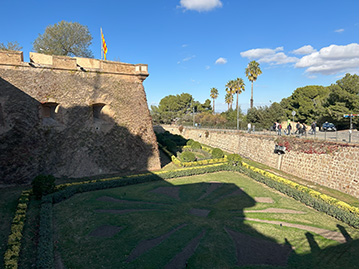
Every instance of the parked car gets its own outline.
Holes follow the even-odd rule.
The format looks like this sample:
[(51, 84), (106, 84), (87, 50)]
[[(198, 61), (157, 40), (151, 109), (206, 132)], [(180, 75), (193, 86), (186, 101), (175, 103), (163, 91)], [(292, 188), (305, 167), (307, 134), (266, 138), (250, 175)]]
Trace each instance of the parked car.
[(325, 122), (322, 126), (321, 131), (335, 131), (337, 130), (334, 124), (332, 123)]

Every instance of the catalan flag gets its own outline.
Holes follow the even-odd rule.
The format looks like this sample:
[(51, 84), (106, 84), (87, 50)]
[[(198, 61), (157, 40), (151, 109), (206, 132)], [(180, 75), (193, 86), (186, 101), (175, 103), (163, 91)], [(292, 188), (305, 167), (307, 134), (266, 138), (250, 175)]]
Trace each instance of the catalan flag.
[(102, 30), (102, 29), (101, 27), (101, 32), (102, 46), (102, 50), (104, 54), (104, 59), (106, 60), (107, 47), (104, 37)]

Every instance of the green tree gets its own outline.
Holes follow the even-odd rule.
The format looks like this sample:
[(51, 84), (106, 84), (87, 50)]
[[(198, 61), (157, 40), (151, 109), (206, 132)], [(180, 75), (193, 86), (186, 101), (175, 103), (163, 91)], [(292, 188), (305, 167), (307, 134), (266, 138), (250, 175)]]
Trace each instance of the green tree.
[(228, 107), (227, 111), (229, 111), (232, 106), (233, 100), (233, 95), (229, 93), (226, 93), (225, 98), (225, 103), (227, 103)]
[(324, 110), (323, 105), (326, 101), (328, 97), (329, 93), (329, 89), (326, 87), (313, 85), (298, 88), (294, 91), (290, 97), (281, 100), (281, 106), (285, 109), (285, 113), (288, 118), (292, 119), (291, 114), (293, 110), (296, 111), (295, 119), (298, 121), (303, 122), (310, 124), (314, 121), (320, 121), (323, 116)]
[[(329, 95), (324, 105), (325, 110), (323, 120), (330, 121), (334, 123), (338, 127), (343, 129), (349, 127), (349, 119), (343, 118), (343, 114), (359, 114), (359, 76), (355, 74), (354, 75), (346, 74), (344, 77), (328, 87), (329, 91)], [(358, 118), (354, 118), (353, 120), (356, 125), (359, 121)]]
[(232, 89), (227, 87), (228, 85), (229, 87), (230, 83), (229, 81), (226, 85), (226, 88), (225, 90), (228, 95), (229, 95), (228, 98), (228, 102), (230, 99), (230, 103), (229, 101), (228, 104), (230, 107), (230, 109), (233, 109), (232, 105), (233, 103), (233, 97), (234, 91), (233, 93)]
[(76, 22), (70, 22), (62, 21), (57, 24), (47, 26), (45, 30), (44, 34), (38, 36), (33, 44), (33, 48), (35, 52), (53, 55), (74, 56), (81, 57), (85, 57), (92, 58), (93, 55), (89, 48), (92, 42), (92, 37), (89, 31), (87, 26), (82, 25)]
[(22, 48), (18, 43), (18, 42), (14, 41), (16, 42), (8, 42), (7, 44), (1, 43), (0, 44), (0, 50), (17, 51), (21, 51), (22, 49)]
[(217, 99), (219, 94), (218, 95), (218, 90), (215, 88), (211, 88), (210, 95), (210, 96), (213, 100), (213, 115), (215, 112), (215, 99)]
[(275, 122), (281, 122), (285, 120), (286, 116), (285, 111), (279, 103), (274, 102), (270, 107), (266, 106), (255, 107), (248, 110), (247, 115), (247, 121), (256, 124), (257, 127), (262, 128), (269, 129), (271, 125)]
[(234, 84), (234, 91), (236, 94), (236, 102), (237, 120), (237, 130), (239, 130), (239, 102), (238, 104), (239, 94), (241, 94), (245, 89), (245, 85), (242, 78), (238, 78), (233, 82)]
[(262, 72), (259, 66), (259, 65), (260, 64), (255, 61), (251, 61), (248, 65), (246, 69), (245, 68), (245, 73), (251, 83), (252, 83), (251, 88), (251, 95), (250, 104), (250, 108), (253, 108), (253, 82), (256, 81), (259, 75), (263, 73)]

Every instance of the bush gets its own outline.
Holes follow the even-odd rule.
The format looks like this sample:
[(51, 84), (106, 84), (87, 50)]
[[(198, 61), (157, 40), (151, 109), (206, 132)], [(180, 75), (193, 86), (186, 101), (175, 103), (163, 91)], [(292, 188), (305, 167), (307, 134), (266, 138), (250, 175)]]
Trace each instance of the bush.
[(185, 162), (192, 162), (196, 160), (196, 157), (194, 153), (189, 151), (186, 151), (182, 153), (181, 156), (180, 155), (182, 161)]
[(36, 199), (41, 199), (41, 197), (54, 192), (55, 190), (55, 177), (51, 175), (38, 175), (40, 176), (36, 176), (34, 180), (32, 182), (32, 189)]
[(242, 164), (242, 157), (238, 154), (231, 154), (227, 156), (227, 158), (229, 165), (236, 166), (241, 166)]
[(195, 141), (191, 144), (191, 148), (194, 150), (198, 150), (202, 148), (202, 147), (200, 143), (196, 141)]
[(212, 158), (219, 159), (219, 158), (223, 158), (224, 156), (224, 154), (222, 150), (218, 148), (214, 148), (212, 151)]
[(195, 141), (193, 139), (189, 139), (186, 144), (188, 146), (192, 146), (192, 145)]
[(175, 142), (170, 139), (166, 138), (163, 140), (164, 146), (166, 146), (168, 150), (174, 154), (175, 154), (177, 150), (177, 146)]

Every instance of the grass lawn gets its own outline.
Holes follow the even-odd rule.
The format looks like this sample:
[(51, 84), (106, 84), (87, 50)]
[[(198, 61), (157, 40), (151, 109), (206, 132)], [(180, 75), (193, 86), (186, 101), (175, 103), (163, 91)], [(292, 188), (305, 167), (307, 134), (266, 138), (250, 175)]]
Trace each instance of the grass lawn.
[[(359, 231), (326, 215), (304, 205), (240, 174), (229, 172), (216, 173), (124, 187), (79, 194), (54, 206), (54, 213), (56, 236), (56, 247), (66, 268), (161, 268), (175, 264), (195, 268), (234, 268), (238, 266), (265, 262), (267, 266), (249, 266), (245, 268), (275, 268), (281, 265), (286, 265), (291, 268), (358, 268), (357, 257), (359, 250)], [(336, 240), (329, 239), (336, 235)]]

